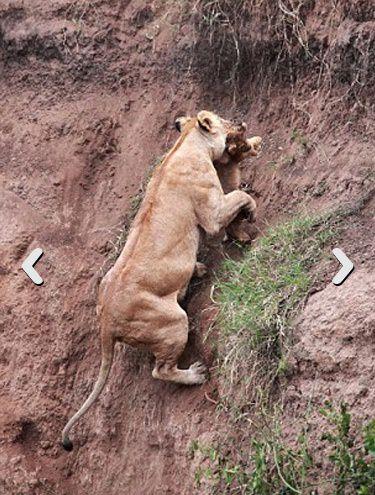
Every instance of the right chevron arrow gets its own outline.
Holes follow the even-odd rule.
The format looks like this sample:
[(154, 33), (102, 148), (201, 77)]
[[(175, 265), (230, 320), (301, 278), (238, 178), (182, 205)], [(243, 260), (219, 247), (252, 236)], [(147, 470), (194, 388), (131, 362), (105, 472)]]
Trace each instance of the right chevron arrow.
[(341, 285), (353, 270), (354, 266), (351, 261), (340, 248), (335, 248), (331, 251), (337, 259), (342, 265), (341, 269), (339, 270), (332, 280), (332, 283), (336, 285)]

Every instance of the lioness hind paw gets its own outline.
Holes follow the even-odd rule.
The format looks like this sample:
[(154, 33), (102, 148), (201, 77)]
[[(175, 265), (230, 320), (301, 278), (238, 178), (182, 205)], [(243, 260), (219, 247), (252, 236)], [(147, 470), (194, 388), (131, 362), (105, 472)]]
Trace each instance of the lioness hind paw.
[(205, 382), (207, 378), (206, 377), (207, 368), (204, 364), (200, 362), (197, 362), (192, 364), (189, 368), (189, 372), (193, 375), (193, 382), (191, 383), (197, 384), (201, 384)]

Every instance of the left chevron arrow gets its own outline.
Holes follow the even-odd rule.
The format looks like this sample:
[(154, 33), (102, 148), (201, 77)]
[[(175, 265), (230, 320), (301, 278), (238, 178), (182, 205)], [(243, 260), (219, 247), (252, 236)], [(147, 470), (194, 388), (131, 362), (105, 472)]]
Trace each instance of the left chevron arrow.
[(43, 280), (42, 278), (35, 269), (34, 266), (37, 262), (43, 255), (43, 250), (40, 248), (36, 248), (27, 257), (22, 264), (22, 268), (31, 280), (37, 285), (43, 285)]

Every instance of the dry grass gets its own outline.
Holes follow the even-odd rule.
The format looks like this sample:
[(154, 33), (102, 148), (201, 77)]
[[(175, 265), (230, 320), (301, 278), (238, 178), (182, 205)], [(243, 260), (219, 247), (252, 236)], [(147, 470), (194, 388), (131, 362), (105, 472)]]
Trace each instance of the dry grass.
[[(373, 93), (375, 67), (374, 63), (375, 33), (365, 25), (365, 21), (374, 17), (365, 2), (351, 2), (343, 0), (331, 0), (326, 14), (321, 19), (315, 9), (316, 3), (309, 0), (198, 0), (195, 5), (194, 23), (196, 40), (192, 51), (193, 65), (204, 83), (212, 85), (212, 73), (220, 86), (225, 85), (232, 90), (234, 95), (239, 94), (244, 83), (253, 82), (257, 88), (257, 94), (270, 92), (273, 86), (280, 85), (291, 88), (291, 102), (295, 111), (310, 120), (309, 104), (319, 100), (328, 102), (332, 108), (346, 103), (359, 112), (367, 110)], [(311, 96), (301, 99), (297, 96), (301, 80)], [(327, 33), (325, 40), (317, 35), (316, 23), (322, 24), (319, 30)], [(339, 34), (338, 27), (347, 24), (347, 34)], [(358, 25), (358, 21), (362, 21), (364, 25)], [(311, 22), (316, 17), (315, 25)]]

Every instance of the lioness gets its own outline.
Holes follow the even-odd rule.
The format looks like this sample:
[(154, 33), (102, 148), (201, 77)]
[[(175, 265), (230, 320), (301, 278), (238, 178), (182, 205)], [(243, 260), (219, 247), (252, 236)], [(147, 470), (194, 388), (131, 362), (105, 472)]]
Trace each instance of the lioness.
[(154, 378), (190, 385), (204, 383), (206, 367), (198, 361), (185, 370), (178, 368), (177, 362), (187, 342), (188, 336), (188, 320), (185, 312), (178, 303), (179, 293), (185, 290), (195, 268), (199, 239), (199, 228), (203, 228), (208, 234), (216, 234), (224, 227), (229, 224), (243, 207), (253, 212), (256, 207), (255, 202), (247, 193), (237, 190), (225, 195), (212, 162), (223, 156), (227, 136), (242, 131), (211, 112), (202, 111), (185, 126), (175, 145), (156, 169), (148, 186), (145, 197), (131, 229), (124, 249), (113, 267), (102, 280), (99, 290), (98, 313), (101, 331), (102, 360), (98, 378), (91, 394), (76, 414), (69, 420), (62, 433), (62, 446), (69, 451), (74, 448), (67, 434), (77, 420), (88, 410), (103, 389), (111, 368), (115, 342), (123, 342), (133, 346), (145, 346), (152, 351), (156, 359), (152, 374)]
[[(218, 175), (224, 193), (228, 193), (240, 188), (241, 181), (241, 174), (239, 164), (245, 159), (250, 156), (257, 156), (261, 148), (262, 139), (258, 136), (250, 138), (245, 138), (244, 134), (247, 128), (244, 122), (239, 130), (227, 134), (226, 146), (225, 151), (219, 159), (214, 161), (214, 165)], [(243, 221), (247, 212), (241, 211), (229, 225), (226, 229), (226, 233), (232, 238), (244, 242), (250, 241), (250, 237), (243, 227)], [(180, 116), (175, 121), (175, 127), (180, 133), (188, 124), (192, 118), (188, 116)], [(254, 220), (254, 211), (253, 216), (250, 220)]]

